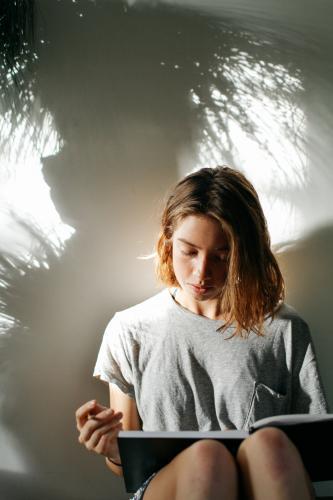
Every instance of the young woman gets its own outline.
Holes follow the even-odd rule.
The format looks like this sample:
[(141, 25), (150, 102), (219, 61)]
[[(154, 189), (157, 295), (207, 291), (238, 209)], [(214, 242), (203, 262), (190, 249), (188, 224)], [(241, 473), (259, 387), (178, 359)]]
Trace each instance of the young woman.
[[(185, 177), (173, 189), (166, 203), (161, 221), (161, 230), (157, 243), (156, 276), (166, 285), (163, 290), (141, 303), (115, 314), (105, 332), (93, 375), (110, 384), (110, 408), (105, 408), (96, 401), (87, 402), (76, 411), (79, 440), (86, 448), (104, 456), (109, 467), (115, 474), (122, 475), (117, 439), (119, 429), (152, 431), (248, 429), (255, 420), (274, 415), (292, 413), (327, 413), (327, 407), (312, 341), (307, 325), (292, 308), (284, 303), (284, 282), (277, 262), (270, 248), (270, 241), (265, 218), (255, 189), (242, 174), (228, 167), (202, 169)], [(271, 500), (306, 499), (314, 498), (313, 490), (298, 451), (283, 432), (274, 428), (265, 428), (253, 434), (242, 443), (235, 460), (222, 443), (212, 440), (200, 440), (179, 454), (167, 465), (152, 475), (134, 495), (133, 499), (156, 500), (186, 499), (197, 500), (249, 498), (267, 500), (267, 490)]]

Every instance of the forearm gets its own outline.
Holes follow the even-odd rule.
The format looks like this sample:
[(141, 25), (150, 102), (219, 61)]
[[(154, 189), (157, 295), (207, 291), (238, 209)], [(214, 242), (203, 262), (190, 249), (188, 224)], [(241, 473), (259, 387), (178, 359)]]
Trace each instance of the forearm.
[[(117, 465), (112, 462), (107, 458), (105, 459), (107, 467), (115, 474), (118, 476), (123, 476), (123, 471), (122, 466)], [(113, 460), (117, 463), (121, 464), (120, 457), (119, 460)]]

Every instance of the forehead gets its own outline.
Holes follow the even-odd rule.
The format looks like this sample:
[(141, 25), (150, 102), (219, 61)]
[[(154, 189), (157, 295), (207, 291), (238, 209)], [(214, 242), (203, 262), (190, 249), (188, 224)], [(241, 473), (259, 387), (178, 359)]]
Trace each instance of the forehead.
[(205, 215), (189, 215), (178, 222), (174, 232), (173, 239), (184, 239), (200, 248), (213, 248), (215, 249), (220, 248), (222, 249), (228, 247), (228, 238), (226, 232), (224, 231), (220, 221), (213, 217)]

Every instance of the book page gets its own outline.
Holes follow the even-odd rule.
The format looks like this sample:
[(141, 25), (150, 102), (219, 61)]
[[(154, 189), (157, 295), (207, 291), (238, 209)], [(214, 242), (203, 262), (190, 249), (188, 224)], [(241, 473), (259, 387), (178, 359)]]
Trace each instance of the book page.
[(293, 425), (316, 422), (333, 420), (333, 414), (290, 414), (288, 415), (281, 415), (264, 418), (259, 420), (253, 424), (250, 428), (250, 432), (258, 429), (269, 425), (280, 426), (284, 426)]

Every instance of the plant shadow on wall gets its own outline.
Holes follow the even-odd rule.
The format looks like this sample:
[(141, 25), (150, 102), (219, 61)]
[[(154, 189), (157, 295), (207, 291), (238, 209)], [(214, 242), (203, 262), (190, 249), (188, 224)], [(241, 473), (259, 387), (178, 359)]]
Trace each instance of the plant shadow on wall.
[[(51, 197), (63, 221), (74, 228), (75, 232), (59, 251), (33, 221), (14, 213), (12, 217), (17, 227), (29, 234), (34, 243), (34, 251), (29, 261), (3, 250), (0, 271), (3, 285), (1, 295), (3, 318), (7, 318), (6, 334), (2, 338), (0, 366), (2, 374), (2, 419), (4, 426), (16, 436), (29, 473), (56, 481), (61, 477), (69, 492), (80, 490), (80, 498), (109, 498), (109, 473), (98, 458), (85, 453), (78, 445), (74, 419), (74, 410), (87, 398), (97, 397), (106, 403), (107, 391), (92, 380), (91, 375), (102, 332), (113, 312), (149, 295), (154, 285), (146, 276), (153, 270), (134, 260), (140, 251), (136, 245), (145, 238), (150, 248), (152, 234), (147, 231), (148, 220), (152, 229), (155, 221), (151, 214), (168, 185), (176, 179), (179, 158), (184, 150), (195, 151), (197, 132), (206, 120), (208, 108), (224, 132), (222, 140), (210, 133), (213, 146), (229, 164), (235, 164), (234, 147), (226, 121), (232, 119), (268, 153), (272, 153), (264, 138), (258, 134), (255, 121), (246, 111), (246, 99), (241, 101), (231, 71), (241, 71), (240, 52), (248, 54), (244, 64), (260, 73), (260, 65), (287, 92), (288, 82), (287, 73), (274, 73), (276, 66), (288, 67), (289, 75), (299, 78), (298, 50), (279, 39), (259, 39), (230, 16), (220, 19), (178, 8), (147, 4), (130, 8), (124, 2), (57, 2), (45, 0), (38, 3), (44, 43), (38, 46), (38, 65), (33, 88), (34, 97), (43, 112), (51, 115), (63, 145), (57, 154), (42, 159), (44, 178), (51, 188)], [(248, 78), (246, 91), (250, 97), (259, 90)]]

